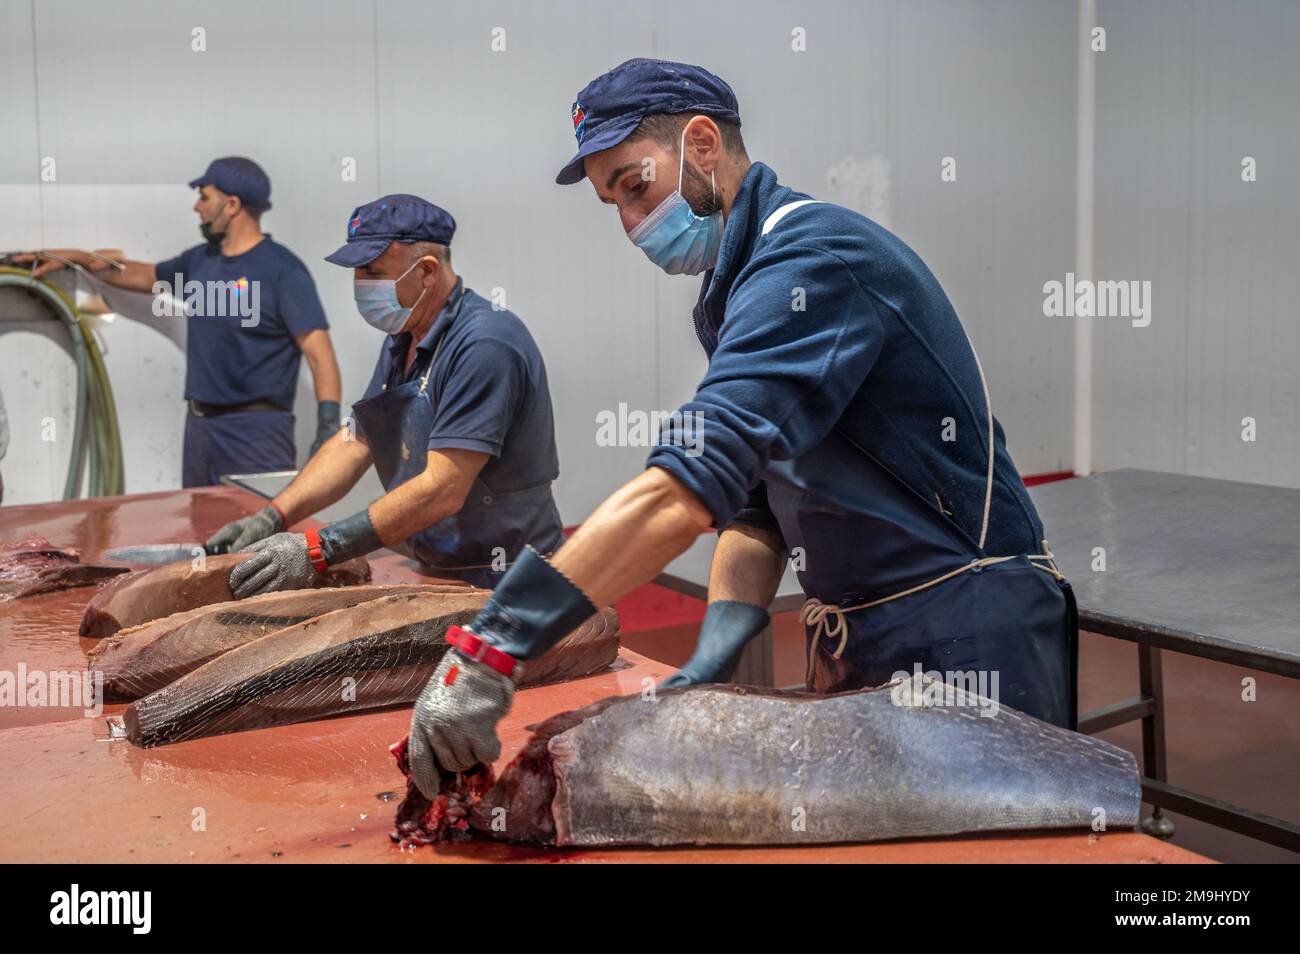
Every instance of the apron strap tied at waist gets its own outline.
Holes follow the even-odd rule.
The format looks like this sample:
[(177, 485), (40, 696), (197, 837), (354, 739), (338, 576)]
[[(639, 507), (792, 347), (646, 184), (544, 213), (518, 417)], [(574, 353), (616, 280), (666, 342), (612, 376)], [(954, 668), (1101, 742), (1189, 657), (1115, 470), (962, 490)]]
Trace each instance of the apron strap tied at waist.
[[(832, 656), (839, 660), (847, 645), (849, 629), (844, 614), (880, 605), (917, 593), (966, 572), (1016, 559), (1016, 556), (995, 556), (976, 559), (940, 576), (897, 593), (874, 600), (849, 606), (826, 603), (815, 597), (806, 600), (799, 613), (802, 625), (815, 627), (808, 657), (811, 668), (812, 655), (822, 636), (841, 640)], [(1027, 555), (1030, 565), (1052, 575), (1059, 580), (1066, 579), (1054, 563), (1054, 556), (1044, 539), (1044, 553)]]

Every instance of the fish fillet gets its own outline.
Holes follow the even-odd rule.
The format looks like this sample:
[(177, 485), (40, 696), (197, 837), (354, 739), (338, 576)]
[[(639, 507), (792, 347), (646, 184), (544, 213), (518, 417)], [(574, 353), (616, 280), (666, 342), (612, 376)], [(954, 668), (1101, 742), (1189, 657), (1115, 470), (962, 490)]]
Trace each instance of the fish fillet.
[[(197, 568), (194, 561), (180, 561), (134, 572), (116, 579), (99, 591), (87, 606), (80, 628), (80, 636), (98, 638), (166, 616), (207, 605), (234, 600), (229, 584), (229, 574), (234, 567), (254, 554), (248, 552), (204, 557)], [(370, 581), (370, 567), (366, 560), (358, 558), (329, 568), (325, 574), (317, 576), (316, 587), (332, 587), (352, 585)]]
[[(475, 834), (500, 840), (558, 846), (759, 844), (786, 845), (869, 841), (987, 831), (1088, 827), (1100, 822), (1107, 829), (1135, 826), (1142, 793), (1134, 755), (1103, 741), (1061, 729), (1001, 705), (993, 715), (981, 714), (980, 697), (957, 690), (950, 705), (898, 705), (895, 690), (911, 681), (902, 679), (877, 688), (824, 696), (717, 685), (660, 692), (656, 700), (635, 696), (610, 698), (545, 721), (491, 789), (481, 796), (458, 780), (462, 816)], [(413, 810), (429, 804), (416, 793), (399, 814), (409, 828)]]
[(57, 547), (39, 535), (31, 535), (11, 547), (0, 548), (0, 602), (60, 590), (95, 584), (105, 579), (128, 572), (129, 567), (81, 564), (79, 550)]
[[(341, 714), (414, 702), (446, 650), (445, 633), (449, 626), (470, 623), (490, 594), (469, 588), (463, 593), (411, 593), (384, 597), (290, 626), (222, 654), (169, 685), (129, 705), (121, 719), (121, 731), (136, 745), (151, 746), (211, 735), (281, 725)], [(519, 687), (581, 676), (608, 666), (616, 658), (618, 647), (617, 614), (610, 608), (592, 617), (538, 660), (525, 666)]]
[(122, 630), (104, 638), (89, 651), (87, 668), (102, 674), (104, 692), (107, 699), (132, 700), (152, 693), (227, 651), (294, 624), (340, 609), (399, 593), (479, 593), (461, 585), (421, 584), (361, 585), (318, 590), (281, 591), (197, 608)]

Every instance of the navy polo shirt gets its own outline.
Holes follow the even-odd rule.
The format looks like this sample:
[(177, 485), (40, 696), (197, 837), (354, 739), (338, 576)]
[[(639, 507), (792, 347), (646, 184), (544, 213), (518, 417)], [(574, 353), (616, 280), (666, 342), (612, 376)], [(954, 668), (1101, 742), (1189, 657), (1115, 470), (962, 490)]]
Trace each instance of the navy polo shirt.
[(428, 449), (459, 448), (491, 454), (479, 478), (499, 495), (556, 480), (559, 469), (547, 375), (540, 351), (524, 323), (509, 310), (494, 310), (490, 303), (459, 281), (430, 329), (417, 345), (417, 356), (408, 373), (404, 367), (412, 336), (408, 332), (390, 337), (382, 349), (364, 399), (429, 373), (426, 391), (435, 412), (428, 440)]
[[(255, 247), (238, 256), (226, 256), (201, 244), (155, 266), (156, 279), (173, 287), (173, 295), (187, 304), (187, 371), (184, 398), (207, 403), (229, 405), (265, 400), (291, 411), (293, 406), (301, 355), (296, 339), (309, 331), (329, 328), (315, 284), (304, 263), (267, 234)], [(173, 286), (179, 274), (182, 288)], [(196, 286), (203, 294), (190, 294)], [(199, 284), (187, 290), (183, 285)]]

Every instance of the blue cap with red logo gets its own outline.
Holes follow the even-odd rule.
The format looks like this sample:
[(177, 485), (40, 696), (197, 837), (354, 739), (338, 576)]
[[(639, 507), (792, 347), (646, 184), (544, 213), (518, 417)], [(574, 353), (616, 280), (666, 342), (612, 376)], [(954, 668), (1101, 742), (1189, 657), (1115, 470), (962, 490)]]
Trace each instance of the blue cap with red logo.
[(354, 210), (348, 221), (346, 243), (325, 259), (331, 263), (346, 267), (360, 267), (368, 264), (378, 257), (395, 241), (406, 243), (428, 242), (449, 246), (456, 228), (455, 219), (443, 209), (417, 196), (405, 194), (393, 194), (381, 198)]
[(731, 88), (719, 77), (701, 67), (668, 61), (640, 58), (627, 61), (598, 77), (581, 90), (570, 112), (579, 147), (578, 152), (559, 172), (555, 182), (565, 185), (580, 182), (586, 175), (583, 160), (588, 155), (614, 147), (626, 139), (646, 116), (689, 112), (711, 116), (740, 125), (737, 100)]
[(212, 161), (203, 175), (190, 181), (188, 185), (192, 188), (211, 185), (225, 194), (240, 198), (244, 206), (255, 211), (264, 211), (271, 208), (270, 196), (271, 186), (269, 178), (261, 167), (251, 159), (240, 157), (223, 157)]

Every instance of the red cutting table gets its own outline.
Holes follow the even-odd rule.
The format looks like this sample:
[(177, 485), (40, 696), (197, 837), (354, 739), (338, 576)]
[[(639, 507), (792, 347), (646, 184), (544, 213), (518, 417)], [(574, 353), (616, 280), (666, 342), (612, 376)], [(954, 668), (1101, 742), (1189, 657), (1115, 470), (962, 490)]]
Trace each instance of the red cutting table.
[[(123, 708), (114, 704), (92, 717), (75, 708), (0, 707), (0, 862), (481, 862), (504, 861), (647, 862), (1207, 862), (1204, 857), (1134, 832), (994, 835), (803, 848), (548, 851), (474, 842), (401, 851), (387, 837), (404, 783), (386, 748), (408, 730), (409, 710), (378, 712), (144, 749), (109, 739), (105, 719)], [(148, 543), (183, 543), (204, 539), (223, 523), (260, 505), (258, 497), (227, 487), (0, 508), (0, 540), (11, 541), (33, 531), (92, 560), (108, 548)], [(0, 670), (83, 671), (89, 642), (75, 635), (91, 587), (0, 603)], [(529, 736), (526, 725), (610, 695), (640, 691), (644, 678), (661, 679), (670, 668), (624, 649), (614, 670), (570, 682), (521, 691), (502, 729), (502, 768)], [(420, 579), (410, 560), (388, 553), (372, 562), (377, 583)]]

